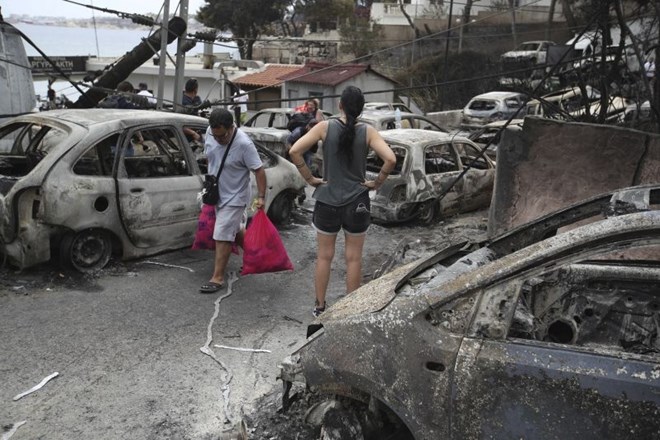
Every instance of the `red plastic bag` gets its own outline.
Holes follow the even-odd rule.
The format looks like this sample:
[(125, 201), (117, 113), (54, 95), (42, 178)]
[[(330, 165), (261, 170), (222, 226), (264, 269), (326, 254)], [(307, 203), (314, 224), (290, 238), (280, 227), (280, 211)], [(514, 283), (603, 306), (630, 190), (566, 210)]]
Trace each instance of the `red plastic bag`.
[[(196, 231), (192, 248), (194, 250), (215, 250), (215, 241), (213, 238), (213, 232), (214, 232), (216, 216), (215, 211), (215, 206), (211, 205), (203, 204), (198, 221), (198, 226)], [(237, 245), (232, 242), (232, 253), (238, 255), (239, 253)]]
[(268, 218), (263, 209), (258, 209), (245, 233), (244, 240), (243, 267), (241, 275), (264, 273), (288, 270), (293, 270), (293, 266), (288, 256), (277, 230)]

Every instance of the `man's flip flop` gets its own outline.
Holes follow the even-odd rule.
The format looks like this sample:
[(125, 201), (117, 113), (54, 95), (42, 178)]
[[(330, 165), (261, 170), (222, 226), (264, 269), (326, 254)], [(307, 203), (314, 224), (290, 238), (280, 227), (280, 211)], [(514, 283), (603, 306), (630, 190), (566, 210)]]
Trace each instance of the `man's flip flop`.
[(224, 283), (207, 282), (200, 287), (200, 292), (203, 293), (214, 293), (223, 288), (224, 287)]

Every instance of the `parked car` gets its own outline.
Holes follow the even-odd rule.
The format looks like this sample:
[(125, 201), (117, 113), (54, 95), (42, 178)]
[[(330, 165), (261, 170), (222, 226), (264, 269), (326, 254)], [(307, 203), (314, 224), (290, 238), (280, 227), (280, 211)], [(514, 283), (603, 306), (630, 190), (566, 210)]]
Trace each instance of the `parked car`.
[(287, 143), (287, 138), (291, 133), (289, 130), (270, 127), (251, 127), (245, 126), (241, 128), (245, 133), (249, 135), (252, 140), (259, 143), (271, 151), (284, 158), (289, 159), (288, 151), (290, 147)]
[[(206, 119), (188, 115), (142, 110), (87, 109), (83, 110), (58, 110), (16, 117), (0, 125), (0, 251), (13, 265), (23, 268), (47, 261), (52, 257), (69, 263), (79, 271), (96, 270), (106, 265), (113, 253), (125, 260), (192, 245), (200, 207), (196, 197), (202, 186), (203, 172), (196, 160), (202, 149), (201, 145), (191, 145), (184, 134), (185, 127), (204, 134), (209, 123)], [(272, 219), (281, 220), (287, 215), (289, 205), (280, 201), (300, 194), (305, 188), (294, 166), (259, 145), (258, 150), (265, 164), (268, 183), (265, 208)]]
[(489, 123), (500, 120), (506, 120), (510, 117), (515, 114), (517, 118), (522, 118), (525, 114), (525, 109), (526, 95), (515, 92), (509, 92), (495, 91), (478, 95), (472, 98), (464, 108), (462, 114), (462, 127), (467, 128), (478, 128)]
[[(468, 139), (434, 131), (415, 129), (397, 129), (380, 132), (395, 154), (397, 161), (395, 168), (381, 187), (371, 193), (371, 213), (373, 219), (385, 223), (400, 222), (416, 219), (423, 223), (431, 223), (439, 217), (487, 207), (491, 199), (494, 181), (495, 167), (491, 159), (484, 156), (478, 158), (479, 148)], [(375, 179), (382, 165), (379, 157), (371, 151), (367, 158), (367, 179)], [(466, 174), (441, 198), (439, 198), (470, 162), (472, 165)]]
[(502, 62), (513, 61), (519, 61), (523, 60), (531, 62), (533, 64), (546, 64), (548, 47), (556, 45), (556, 43), (552, 41), (528, 41), (520, 44), (517, 48), (512, 51), (508, 51), (501, 55)]
[[(308, 326), (308, 341), (282, 363), (280, 376), (289, 390), (292, 382), (299, 382), (316, 391), (334, 396), (334, 416), (353, 410), (357, 417), (342, 417), (350, 426), (360, 430), (364, 438), (431, 439), (525, 438), (598, 440), (603, 439), (657, 438), (660, 428), (660, 325), (657, 318), (660, 307), (660, 185), (627, 189), (603, 195), (543, 217), (488, 242), (474, 245), (459, 241), (428, 258), (402, 266), (339, 300)], [(588, 217), (597, 220), (583, 224)]]
[[(469, 132), (466, 136), (476, 144), (481, 149), (487, 145), (486, 154), (494, 160), (496, 160), (497, 150), (500, 143), (502, 134), (505, 128), (506, 121), (498, 121), (487, 124), (482, 128)], [(523, 125), (524, 119), (512, 119), (507, 126), (506, 124), (506, 129), (515, 130), (521, 130)]]
[[(392, 110), (371, 110), (365, 109), (358, 119), (361, 122), (371, 125), (379, 131), (396, 129), (396, 112)], [(427, 117), (412, 113), (400, 112), (401, 120), (401, 128), (409, 128), (438, 131), (447, 133), (448, 130), (440, 126)]]
[[(243, 124), (246, 127), (269, 127), (286, 130), (289, 121), (295, 112), (295, 108), (266, 108), (258, 111)], [(323, 110), (322, 112), (326, 118), (330, 118), (332, 114)]]
[[(596, 89), (587, 85), (585, 87), (586, 94), (584, 96), (581, 88), (576, 86), (567, 88), (550, 93), (543, 96), (538, 100), (530, 100), (526, 105), (526, 114), (539, 116), (552, 119), (569, 119), (580, 121), (588, 121), (600, 113), (601, 105), (601, 93)], [(608, 100), (608, 104), (606, 122), (613, 123), (623, 122), (625, 117), (625, 113), (631, 102), (623, 97), (611, 96)], [(589, 108), (589, 116), (587, 116), (586, 109)]]

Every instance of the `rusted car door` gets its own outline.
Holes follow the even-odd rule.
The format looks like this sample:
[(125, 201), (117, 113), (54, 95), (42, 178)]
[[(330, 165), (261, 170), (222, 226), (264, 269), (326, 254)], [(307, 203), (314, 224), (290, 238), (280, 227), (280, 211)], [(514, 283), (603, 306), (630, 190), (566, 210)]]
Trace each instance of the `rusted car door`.
[(117, 167), (117, 188), (121, 219), (129, 237), (137, 247), (148, 247), (158, 244), (169, 243), (173, 246), (190, 244), (196, 228), (199, 206), (195, 195), (200, 191), (202, 179), (192, 153), (183, 135), (177, 127), (169, 126), (161, 126), (129, 131), (121, 140), (121, 151)]
[(472, 328), (472, 335), (463, 340), (457, 359), (453, 398), (452, 438), (463, 438), (604, 439), (657, 438), (660, 431), (660, 351), (658, 347), (658, 312), (660, 301), (660, 266), (641, 265), (630, 269), (619, 262), (611, 266), (602, 263), (561, 266), (539, 276), (511, 280), (486, 290), (480, 300)]

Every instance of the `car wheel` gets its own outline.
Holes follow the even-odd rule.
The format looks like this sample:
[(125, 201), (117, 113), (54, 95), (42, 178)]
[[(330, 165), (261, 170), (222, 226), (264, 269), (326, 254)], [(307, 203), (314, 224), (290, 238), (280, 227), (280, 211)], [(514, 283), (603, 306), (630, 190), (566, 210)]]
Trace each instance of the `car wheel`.
[(294, 209), (294, 196), (288, 193), (282, 192), (274, 199), (270, 206), (267, 214), (271, 221), (277, 225), (281, 225), (288, 221)]
[(109, 262), (112, 252), (112, 243), (109, 234), (103, 230), (95, 229), (88, 229), (74, 234), (69, 234), (65, 235), (60, 243), (60, 256), (61, 262), (72, 267), (78, 271), (83, 273), (95, 271), (103, 268)]
[(437, 219), (439, 215), (439, 202), (434, 199), (429, 201), (422, 203), (418, 211), (417, 220), (421, 223), (425, 225), (429, 225), (433, 223)]

